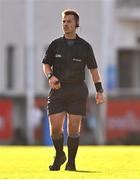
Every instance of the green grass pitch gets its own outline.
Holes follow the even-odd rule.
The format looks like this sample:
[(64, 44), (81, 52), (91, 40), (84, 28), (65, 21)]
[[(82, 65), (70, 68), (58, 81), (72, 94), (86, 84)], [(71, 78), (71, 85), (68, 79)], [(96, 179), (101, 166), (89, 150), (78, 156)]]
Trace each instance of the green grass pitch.
[[(64, 170), (65, 164), (62, 166), (60, 171), (55, 171), (53, 172), (48, 170), (48, 166), (52, 163), (54, 154), (55, 154), (53, 147), (29, 146), (0, 146), (0, 179), (5, 179), (9, 178), (13, 179), (32, 178), (40, 179), (45, 178), (69, 178), (67, 179), (76, 178), (93, 178), (91, 179), (100, 178), (140, 178), (140, 146), (79, 146), (76, 162), (77, 168), (77, 172), (69, 172)], [(65, 146), (65, 152), (67, 152), (67, 148)]]

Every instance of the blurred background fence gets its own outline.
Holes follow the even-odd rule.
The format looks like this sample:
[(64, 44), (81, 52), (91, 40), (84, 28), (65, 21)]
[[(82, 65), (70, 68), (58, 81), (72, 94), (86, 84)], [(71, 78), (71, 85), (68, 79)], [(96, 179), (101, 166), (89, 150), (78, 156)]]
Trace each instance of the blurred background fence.
[(63, 35), (61, 27), (61, 13), (64, 9), (71, 8), (77, 10), (80, 15), (80, 27), (77, 33), (91, 43), (97, 60), (102, 77), (107, 99), (106, 104), (97, 107), (94, 100), (95, 89), (88, 71), (86, 69), (86, 82), (88, 85), (90, 95), (87, 104), (87, 116), (82, 120), (81, 139), (80, 143), (84, 145), (90, 145), (111, 144), (116, 145), (121, 144), (128, 145), (135, 144), (140, 145), (140, 0), (0, 0), (0, 145), (51, 145), (51, 141), (49, 135), (48, 119), (46, 110), (47, 102), (47, 96), (49, 92), (49, 88), (47, 80), (42, 71), (42, 57), (51, 41), (58, 37)]

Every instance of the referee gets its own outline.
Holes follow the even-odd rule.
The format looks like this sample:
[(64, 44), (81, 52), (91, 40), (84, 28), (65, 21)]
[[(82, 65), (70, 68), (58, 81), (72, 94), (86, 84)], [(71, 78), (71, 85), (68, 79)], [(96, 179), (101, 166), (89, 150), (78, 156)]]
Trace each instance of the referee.
[(66, 156), (63, 150), (63, 123), (67, 114), (68, 125), (67, 129), (68, 133), (67, 143), (68, 149), (68, 157), (65, 169), (71, 171), (76, 171), (75, 160), (79, 144), (80, 130), (82, 117), (85, 116), (86, 110), (86, 103), (88, 95), (88, 89), (84, 81), (85, 79), (85, 66), (87, 66), (91, 73), (92, 78), (97, 92), (95, 97), (97, 105), (104, 102), (104, 97), (102, 85), (100, 76), (97, 65), (91, 45), (76, 34), (76, 30), (79, 26), (79, 16), (77, 12), (69, 9), (62, 12), (62, 21), (64, 36), (57, 39), (52, 42), (49, 46), (42, 61), (43, 65), (43, 70), (48, 80), (51, 89), (48, 98), (48, 111), (51, 135), (55, 150), (56, 150), (56, 155), (53, 164), (48, 167), (52, 171), (56, 170), (60, 170), (61, 165), (66, 161)]

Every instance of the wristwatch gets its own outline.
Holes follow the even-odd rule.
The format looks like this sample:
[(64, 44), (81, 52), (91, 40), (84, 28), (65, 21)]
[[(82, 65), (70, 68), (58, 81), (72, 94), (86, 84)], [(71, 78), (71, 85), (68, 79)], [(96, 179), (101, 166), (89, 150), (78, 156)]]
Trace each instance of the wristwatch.
[(51, 72), (47, 74), (47, 79), (49, 80), (53, 75), (53, 73)]

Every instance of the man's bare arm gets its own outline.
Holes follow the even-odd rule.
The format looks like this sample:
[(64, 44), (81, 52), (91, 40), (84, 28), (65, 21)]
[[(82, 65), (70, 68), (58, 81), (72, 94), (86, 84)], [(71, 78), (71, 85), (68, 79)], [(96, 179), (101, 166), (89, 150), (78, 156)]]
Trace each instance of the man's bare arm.
[(97, 68), (95, 69), (90, 69), (90, 70), (94, 84), (95, 84), (96, 90), (97, 91), (95, 97), (97, 105), (98, 104), (104, 103), (105, 101), (105, 99), (102, 86), (102, 82), (100, 74)]

